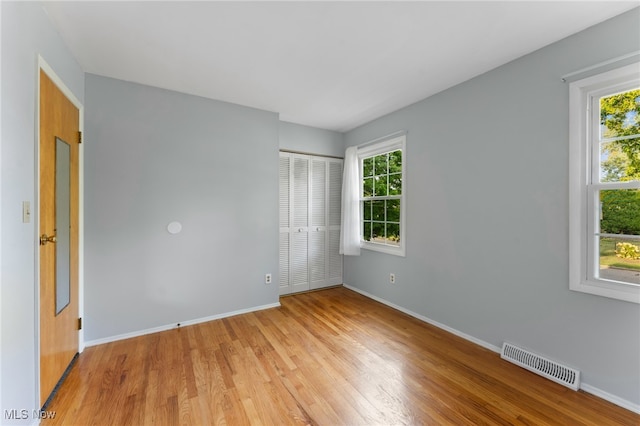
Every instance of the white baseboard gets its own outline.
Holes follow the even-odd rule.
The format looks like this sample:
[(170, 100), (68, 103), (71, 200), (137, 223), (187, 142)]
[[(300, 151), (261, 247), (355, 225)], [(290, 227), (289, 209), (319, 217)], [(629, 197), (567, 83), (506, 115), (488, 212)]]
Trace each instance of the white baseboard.
[(640, 405), (631, 402), (624, 399), (583, 382), (580, 385), (580, 389), (586, 392), (605, 400), (640, 415)]
[[(501, 352), (501, 348), (457, 330), (400, 306), (362, 290), (343, 283), (343, 286), (374, 300), (398, 310), (406, 314), (437, 327), (492, 351), (499, 353)], [(640, 414), (640, 405), (636, 404), (583, 382), (580, 382), (580, 389), (584, 391), (614, 404), (633, 412)]]
[(501, 353), (501, 348), (481, 340), (455, 329), (438, 322), (400, 306), (378, 297), (367, 292), (351, 286), (344, 284), (343, 285), (347, 288), (386, 305), (398, 310), (422, 321), (428, 323), (474, 343), (485, 348), (498, 353)]
[[(164, 331), (176, 328), (178, 328), (177, 323), (173, 323), (161, 326), (122, 334), (84, 342), (83, 348), (112, 342)], [(178, 327), (182, 327), (220, 319), (242, 314), (273, 308), (281, 306), (279, 302), (271, 304), (258, 306), (250, 308), (219, 314), (201, 318), (179, 322), (180, 326)]]

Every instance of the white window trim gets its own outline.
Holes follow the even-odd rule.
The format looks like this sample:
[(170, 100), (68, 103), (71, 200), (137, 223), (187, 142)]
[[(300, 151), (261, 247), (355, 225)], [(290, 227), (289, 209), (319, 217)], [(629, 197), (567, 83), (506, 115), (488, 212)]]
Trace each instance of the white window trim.
[[(407, 161), (406, 148), (406, 134), (400, 136), (374, 143), (359, 146), (357, 150), (359, 174), (360, 222), (360, 226), (361, 248), (365, 249), (404, 257), (406, 254), (406, 192), (407, 188), (406, 181), (406, 165)], [(402, 192), (400, 198), (400, 246), (394, 246), (366, 241), (362, 238), (363, 232), (363, 213), (362, 206), (363, 190), (362, 186), (363, 176), (363, 171), (362, 162), (363, 158), (369, 157), (396, 150), (402, 150)]]
[[(640, 85), (640, 63), (636, 63), (570, 83), (570, 122), (569, 209), (569, 265), (570, 269), (569, 278), (571, 290), (640, 304), (640, 286), (621, 282), (601, 279), (596, 277), (596, 263), (599, 256), (593, 244), (589, 244), (588, 238), (594, 234), (595, 218), (590, 220), (593, 201), (588, 187), (592, 182), (592, 166), (591, 137), (595, 127), (590, 129), (590, 113), (597, 114), (591, 110), (592, 100), (604, 90), (610, 91), (619, 86), (621, 91), (631, 84)], [(637, 181), (615, 185), (621, 187), (638, 188)]]

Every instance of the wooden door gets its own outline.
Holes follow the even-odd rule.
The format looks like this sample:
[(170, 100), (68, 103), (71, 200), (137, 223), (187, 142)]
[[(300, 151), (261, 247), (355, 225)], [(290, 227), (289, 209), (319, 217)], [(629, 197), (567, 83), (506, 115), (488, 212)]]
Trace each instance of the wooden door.
[[(39, 130), (40, 134), (39, 158), (40, 186), (39, 197), (40, 243), (39, 247), (40, 273), (39, 291), (40, 303), (39, 311), (40, 323), (40, 405), (44, 405), (51, 393), (78, 351), (78, 330), (79, 232), (79, 110), (41, 69), (40, 78)], [(70, 167), (67, 176), (69, 189), (68, 198), (68, 229), (57, 229), (56, 209), (60, 217), (60, 207), (56, 205), (56, 178), (60, 184), (60, 166), (56, 167), (56, 157), (60, 163), (61, 154), (69, 157), (65, 167)], [(56, 271), (61, 272), (60, 259), (68, 263), (69, 269), (65, 283), (56, 282)], [(60, 250), (54, 238), (57, 233), (65, 236), (68, 250)], [(68, 298), (65, 303), (61, 303), (59, 297), (63, 285), (68, 285)], [(58, 143), (67, 150), (64, 155), (55, 149)]]

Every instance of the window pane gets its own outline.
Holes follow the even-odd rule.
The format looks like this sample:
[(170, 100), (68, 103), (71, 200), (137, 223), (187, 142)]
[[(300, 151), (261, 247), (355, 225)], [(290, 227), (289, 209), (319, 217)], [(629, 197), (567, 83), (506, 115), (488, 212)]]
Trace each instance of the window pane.
[(600, 178), (601, 182), (616, 182), (623, 181), (640, 180), (640, 138), (632, 138), (630, 139), (621, 140), (610, 142), (602, 142), (600, 145)]
[(364, 220), (370, 220), (372, 219), (372, 215), (371, 211), (372, 203), (371, 201), (364, 201), (363, 204), (363, 216)]
[(388, 189), (389, 191), (389, 195), (401, 195), (402, 191), (402, 175), (400, 174), (393, 174), (389, 176), (389, 184)]
[(372, 228), (371, 241), (378, 242), (384, 242), (385, 238), (385, 227), (384, 223), (377, 222), (373, 222), (372, 224)]
[(366, 197), (370, 197), (374, 195), (374, 178), (366, 178), (364, 179), (363, 180), (363, 196)]
[(377, 176), (374, 178), (375, 182), (375, 189), (374, 187), (375, 192), (374, 195), (378, 197), (383, 196), (387, 196), (388, 194), (387, 177), (386, 175), (384, 176)]
[(607, 234), (621, 234), (620, 237), (598, 237), (599, 251), (599, 278), (634, 284), (640, 284), (640, 240), (625, 238), (625, 235), (640, 235), (640, 190), (632, 189), (628, 190), (600, 190), (600, 233)]
[(402, 170), (402, 152), (400, 149), (389, 154), (389, 173), (400, 173)]
[(371, 239), (371, 233), (372, 231), (371, 222), (364, 222), (363, 231), (363, 239), (366, 241), (370, 241)]
[(372, 201), (372, 220), (377, 221), (384, 221), (385, 219), (385, 201)]
[(365, 177), (369, 176), (373, 176), (373, 158), (366, 158), (364, 159), (363, 160), (363, 176)]
[(375, 165), (374, 174), (377, 175), (381, 175), (386, 174), (388, 173), (387, 160), (387, 154), (383, 154), (375, 157)]
[(622, 189), (618, 190), (604, 190), (600, 191), (600, 233), (615, 234), (640, 235), (640, 190), (634, 189)]
[(612, 138), (640, 134), (640, 104), (640, 88), (605, 97), (600, 98), (600, 119), (601, 139), (606, 138)]
[(395, 222), (400, 223), (400, 200), (387, 200), (387, 210), (386, 208), (387, 220), (389, 222)]
[(600, 263), (599, 261), (599, 278), (603, 279), (635, 284), (640, 284), (640, 240), (635, 240), (620, 238), (604, 238), (599, 238)]
[(387, 238), (386, 240), (387, 244), (394, 245), (399, 245), (400, 243), (400, 231), (399, 224), (390, 224), (389, 222), (386, 226), (386, 232)]

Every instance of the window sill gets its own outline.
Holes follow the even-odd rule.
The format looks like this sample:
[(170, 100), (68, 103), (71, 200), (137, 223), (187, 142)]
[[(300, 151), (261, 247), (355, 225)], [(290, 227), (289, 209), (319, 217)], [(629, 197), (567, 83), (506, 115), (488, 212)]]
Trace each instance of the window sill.
[(403, 257), (405, 257), (405, 247), (396, 247), (382, 244), (378, 244), (364, 241), (361, 241), (361, 248), (364, 249), (393, 255)]
[(579, 282), (571, 283), (570, 288), (571, 290), (610, 298), (635, 303), (640, 304), (640, 286), (632, 284), (627, 284), (619, 282), (603, 280), (586, 280)]

